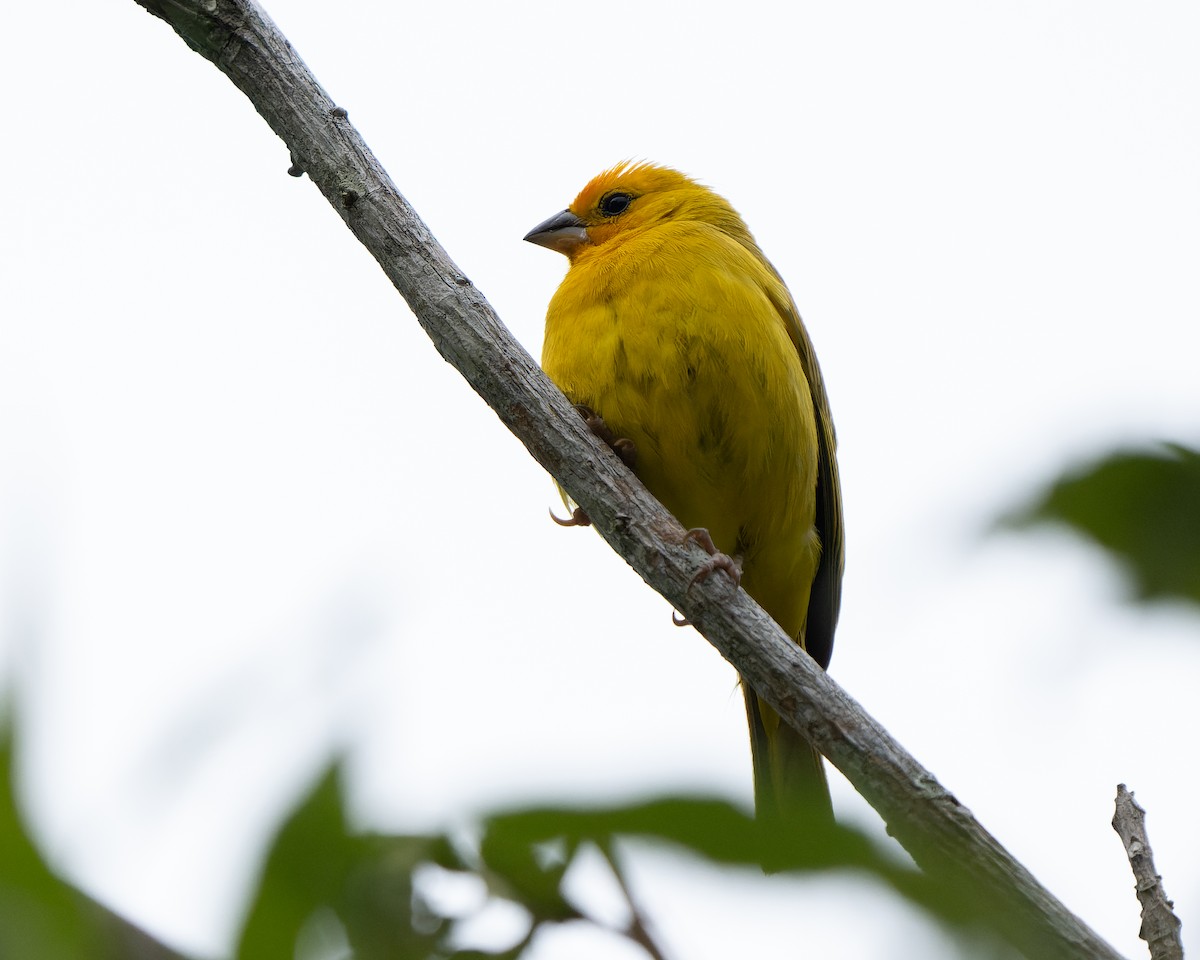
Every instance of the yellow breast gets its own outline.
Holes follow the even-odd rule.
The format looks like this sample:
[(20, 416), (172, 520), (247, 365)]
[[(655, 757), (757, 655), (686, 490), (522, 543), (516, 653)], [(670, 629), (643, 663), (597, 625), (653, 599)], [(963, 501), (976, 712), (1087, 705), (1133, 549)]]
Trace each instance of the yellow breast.
[(707, 526), (719, 550), (744, 557), (744, 586), (792, 636), (800, 636), (821, 547), (814, 532), (818, 444), (811, 392), (787, 328), (775, 305), (790, 299), (776, 275), (740, 243), (703, 222), (664, 223), (619, 243), (608, 243), (575, 260), (549, 308), (542, 366), (568, 397), (599, 412), (617, 435), (630, 438), (638, 446), (638, 474), (651, 492), (687, 527)]

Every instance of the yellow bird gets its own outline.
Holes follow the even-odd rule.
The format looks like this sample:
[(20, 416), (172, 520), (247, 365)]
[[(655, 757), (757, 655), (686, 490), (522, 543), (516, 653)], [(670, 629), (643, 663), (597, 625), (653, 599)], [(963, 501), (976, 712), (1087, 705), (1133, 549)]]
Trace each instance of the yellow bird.
[[(790, 293), (736, 211), (721, 196), (679, 172), (651, 164), (624, 162), (592, 179), (567, 209), (534, 228), (524, 239), (567, 255), (570, 268), (548, 307), (542, 366), (568, 398), (600, 416), (593, 429), (616, 443), (647, 487), (686, 527), (707, 529), (718, 565), (741, 575), (740, 584), (822, 667), (828, 666), (839, 609), (844, 550), (841, 501), (832, 421), (817, 359)], [(752, 746), (757, 807), (760, 817), (831, 819), (829, 793), (820, 756), (743, 682)]]

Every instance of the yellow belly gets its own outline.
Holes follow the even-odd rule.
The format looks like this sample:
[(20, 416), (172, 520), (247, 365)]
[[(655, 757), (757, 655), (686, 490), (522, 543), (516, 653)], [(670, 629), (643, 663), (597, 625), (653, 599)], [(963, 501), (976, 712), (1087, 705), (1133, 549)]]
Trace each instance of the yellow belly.
[(616, 434), (637, 444), (637, 473), (650, 491), (687, 527), (707, 527), (720, 550), (744, 558), (743, 585), (790, 634), (800, 640), (820, 547), (814, 531), (818, 443), (811, 395), (800, 361), (770, 295), (777, 278), (735, 242), (691, 223), (674, 230), (655, 230), (656, 235), (574, 265), (549, 307), (542, 367), (570, 399), (598, 411)]

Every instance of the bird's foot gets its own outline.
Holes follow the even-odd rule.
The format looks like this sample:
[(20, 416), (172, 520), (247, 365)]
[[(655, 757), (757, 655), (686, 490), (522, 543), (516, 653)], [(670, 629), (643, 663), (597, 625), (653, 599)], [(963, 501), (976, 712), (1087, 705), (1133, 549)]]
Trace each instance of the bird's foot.
[(636, 468), (637, 454), (636, 444), (629, 438), (618, 437), (601, 416), (585, 405), (579, 403), (574, 407), (584, 419), (591, 432), (611, 448), (630, 470)]
[[(632, 470), (636, 464), (636, 446), (631, 439), (617, 437), (602, 417), (584, 404), (576, 404), (575, 408), (585, 420), (590, 431), (612, 449), (623, 462)], [(591, 521), (584, 509), (576, 505), (570, 518), (565, 519), (558, 517), (551, 509), (550, 514), (553, 521), (563, 527), (591, 526)]]
[[(682, 539), (684, 543), (690, 541), (696, 543), (709, 554), (710, 558), (700, 568), (689, 583), (689, 591), (697, 582), (703, 582), (717, 570), (723, 570), (731, 579), (735, 589), (740, 585), (742, 570), (739, 560), (720, 551), (716, 547), (708, 531), (704, 528), (694, 528), (687, 531)], [(672, 619), (676, 626), (683, 627), (691, 625), (690, 621), (673, 612)]]
[(694, 528), (687, 531), (682, 539), (684, 543), (690, 541), (696, 543), (709, 554), (710, 559), (703, 564), (689, 583), (689, 589), (697, 583), (705, 580), (717, 570), (723, 570), (731, 579), (735, 588), (740, 585), (742, 574), (741, 564), (738, 560), (718, 550), (706, 528)]
[[(630, 470), (635, 468), (637, 457), (636, 445), (631, 439), (618, 437), (601, 416), (585, 405), (579, 403), (574, 407), (584, 419), (591, 432), (612, 449)], [(549, 515), (558, 525), (566, 527), (585, 527), (591, 525), (591, 521), (584, 509), (577, 506), (573, 508), (571, 518), (564, 519), (559, 517), (551, 510)]]

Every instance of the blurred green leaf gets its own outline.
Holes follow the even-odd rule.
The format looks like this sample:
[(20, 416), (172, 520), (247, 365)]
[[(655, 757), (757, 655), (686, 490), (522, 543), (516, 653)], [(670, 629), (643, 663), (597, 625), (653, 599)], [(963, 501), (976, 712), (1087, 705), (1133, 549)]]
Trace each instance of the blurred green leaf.
[(345, 923), (356, 960), (386, 960), (429, 957), (439, 953), (438, 948), (448, 929), (447, 918), (430, 908), (421, 895), (416, 874), (420, 867), (434, 863), (454, 870), (458, 855), (450, 854), (450, 844), (444, 836), (430, 836), (370, 836), (362, 838), (359, 857), (348, 874), (342, 896), (337, 903), (338, 911)]
[(522, 836), (501, 830), (487, 832), (481, 845), (481, 856), (491, 876), (487, 878), (493, 890), (525, 907), (538, 921), (559, 922), (578, 918), (581, 914), (564, 897), (561, 890), (562, 880), (572, 860), (574, 847), (569, 855), (560, 859), (543, 857), (537, 847), (559, 837), (555, 836), (529, 842)]
[[(354, 835), (346, 824), (338, 766), (334, 764), (281, 827), (267, 857), (238, 948), (238, 960), (331, 956), (329, 946), (348, 942), (356, 960), (401, 960), (442, 957), (463, 960), (515, 960), (525, 951), (539, 925), (585, 918), (563, 894), (562, 881), (581, 845), (591, 843), (610, 851), (614, 837), (629, 837), (672, 844), (715, 864), (777, 870), (851, 869), (872, 876), (963, 934), (978, 930), (987, 906), (963, 901), (959, 892), (939, 886), (858, 831), (845, 827), (812, 832), (769, 829), (726, 800), (675, 796), (597, 809), (537, 808), (514, 811), (487, 818), (477, 853), (461, 850), (444, 835), (416, 836)], [(179, 957), (57, 879), (49, 870), (20, 826), (12, 790), (11, 739), (0, 731), (0, 957), (36, 957), (40, 960)], [(525, 938), (493, 952), (448, 946), (458, 917), (443, 916), (423, 899), (418, 871), (426, 865), (481, 876), (491, 890), (528, 910), (532, 921)], [(298, 942), (310, 944), (298, 953)]]
[(0, 958), (33, 958), (45, 960), (181, 960), (181, 956), (53, 874), (26, 833), (17, 808), (14, 784), (12, 732), (0, 709)]
[(357, 960), (402, 960), (435, 956), (446, 929), (446, 918), (423, 909), (414, 887), (414, 874), (423, 864), (437, 864), (450, 869), (462, 869), (461, 858), (445, 836), (383, 836), (351, 834), (344, 811), (339, 766), (332, 766), (282, 826), (267, 856), (260, 883), (242, 933), (237, 955), (240, 960), (274, 960), (294, 957), (298, 935), (315, 924), (340, 924)]
[(942, 921), (962, 931), (984, 927), (992, 905), (968, 898), (961, 888), (938, 883), (914, 867), (900, 861), (865, 834), (844, 825), (818, 831), (769, 829), (733, 804), (717, 798), (667, 797), (630, 805), (585, 810), (557, 808), (528, 809), (494, 816), (486, 821), (482, 849), (489, 868), (496, 862), (490, 851), (502, 850), (511, 871), (529, 862), (516, 854), (556, 840), (566, 840), (573, 849), (589, 841), (605, 846), (617, 835), (673, 844), (718, 865), (764, 868), (771, 871), (848, 869), (871, 876)]
[(854, 865), (862, 859), (861, 836), (842, 828), (807, 835), (799, 831), (790, 836), (766, 836), (752, 817), (726, 800), (690, 797), (665, 797), (631, 805), (592, 809), (536, 808), (498, 815), (487, 820), (483, 844), (484, 856), (491, 866), (487, 851), (494, 846), (529, 849), (559, 838), (577, 845), (584, 840), (601, 841), (617, 835), (650, 837), (683, 846), (710, 860), (721, 864), (761, 865), (767, 853), (774, 868), (817, 868), (835, 865)]
[(1131, 576), (1139, 600), (1181, 598), (1200, 604), (1200, 452), (1174, 443), (1151, 451), (1121, 451), (1083, 469), (1068, 472), (1026, 507), (1002, 519), (1001, 524), (1018, 528), (1047, 523), (1064, 523), (1107, 550)]
[(338, 770), (336, 766), (329, 770), (280, 830), (264, 866), (262, 880), (243, 932), (237, 955), (242, 960), (260, 960), (293, 956), (297, 937), (305, 923), (322, 907), (332, 908), (339, 900), (352, 864), (358, 843), (348, 836), (342, 808)]
[(12, 768), (12, 738), (7, 724), (0, 722), (0, 957), (35, 957), (41, 960), (76, 960), (87, 955), (87, 928), (78, 894), (52, 874), (25, 833), (17, 811)]

